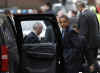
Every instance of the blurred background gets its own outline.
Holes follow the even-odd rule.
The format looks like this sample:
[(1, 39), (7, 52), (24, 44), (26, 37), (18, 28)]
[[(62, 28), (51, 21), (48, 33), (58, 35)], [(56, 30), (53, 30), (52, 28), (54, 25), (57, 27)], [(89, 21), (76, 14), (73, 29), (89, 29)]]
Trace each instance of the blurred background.
[[(0, 11), (2, 11), (4, 9), (8, 8), (12, 10), (14, 11), (12, 12), (16, 12), (16, 9), (22, 9), (20, 10), (25, 9), (38, 9), (39, 10), (41, 6), (45, 4), (46, 2), (50, 2), (52, 5), (52, 9), (56, 11), (55, 12), (57, 12), (57, 10), (61, 9), (67, 11), (65, 12), (69, 12), (71, 10), (76, 10), (75, 5), (76, 1), (79, 1), (77, 0), (0, 0)], [(85, 2), (90, 6), (95, 5), (95, 1), (94, 3), (95, 0), (84, 0), (84, 2)], [(22, 11), (25, 12), (25, 10)]]
[[(72, 5), (72, 7), (77, 0), (0, 0), (0, 8), (40, 8), (38, 7), (42, 5), (46, 2), (51, 2), (52, 4), (56, 3), (60, 3), (64, 5), (65, 6), (67, 6)], [(93, 5), (94, 4), (94, 0), (84, 0), (86, 2), (90, 5)], [(71, 7), (66, 7), (69, 8), (73, 8)], [(82, 0), (82, 1), (83, 1), (83, 0)]]

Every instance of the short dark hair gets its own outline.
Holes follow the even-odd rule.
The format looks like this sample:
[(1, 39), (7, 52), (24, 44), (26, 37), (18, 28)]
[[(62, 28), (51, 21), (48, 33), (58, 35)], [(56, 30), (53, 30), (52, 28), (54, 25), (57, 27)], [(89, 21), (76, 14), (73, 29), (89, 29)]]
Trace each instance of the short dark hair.
[(42, 23), (36, 22), (33, 26), (33, 30), (36, 30), (39, 25), (42, 25)]
[(81, 7), (80, 6), (84, 8), (86, 7), (86, 4), (82, 1), (77, 1), (76, 4), (77, 7)]
[(69, 18), (65, 15), (63, 15), (59, 18), (65, 18), (68, 22), (69, 20)]
[(51, 10), (52, 8), (52, 4), (50, 2), (46, 2), (46, 4)]
[(76, 16), (77, 15), (77, 11), (73, 10), (72, 9), (72, 14), (73, 12)]
[(11, 14), (10, 10), (6, 9), (8, 10), (4, 10), (6, 11), (4, 12), (6, 15)]

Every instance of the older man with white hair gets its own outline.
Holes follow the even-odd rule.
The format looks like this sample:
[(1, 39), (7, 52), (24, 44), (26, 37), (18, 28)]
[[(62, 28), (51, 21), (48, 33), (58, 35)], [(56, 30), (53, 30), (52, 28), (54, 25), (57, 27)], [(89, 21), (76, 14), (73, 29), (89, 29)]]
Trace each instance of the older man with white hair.
[(40, 42), (38, 37), (41, 33), (43, 29), (43, 25), (40, 23), (36, 23), (33, 25), (33, 29), (31, 33), (27, 36), (25, 38), (24, 42), (27, 43), (39, 43)]

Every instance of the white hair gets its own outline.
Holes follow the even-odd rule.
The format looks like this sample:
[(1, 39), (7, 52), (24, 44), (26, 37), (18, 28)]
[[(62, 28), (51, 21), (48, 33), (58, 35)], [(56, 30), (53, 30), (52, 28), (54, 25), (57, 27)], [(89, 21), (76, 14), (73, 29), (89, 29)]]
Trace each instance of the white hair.
[(35, 30), (40, 26), (38, 25), (43, 25), (41, 23), (37, 22), (33, 25), (33, 30)]

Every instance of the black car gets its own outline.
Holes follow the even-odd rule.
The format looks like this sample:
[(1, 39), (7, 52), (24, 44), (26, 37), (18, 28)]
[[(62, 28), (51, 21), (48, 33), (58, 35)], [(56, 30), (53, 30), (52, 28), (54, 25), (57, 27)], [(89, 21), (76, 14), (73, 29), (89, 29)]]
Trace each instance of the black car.
[[(18, 14), (20, 15), (14, 15), (15, 25), (10, 17), (5, 15), (6, 14), (2, 14), (1, 16), (0, 14), (0, 47), (1, 45), (0, 54), (1, 54), (0, 59), (0, 71), (3, 73), (37, 73), (55, 73), (57, 72), (57, 68), (61, 67), (61, 62), (62, 54), (61, 56), (62, 49), (61, 44), (62, 46), (61, 40), (61, 36), (59, 27), (56, 21), (56, 17), (54, 15), (42, 14), (34, 14), (24, 15)], [(43, 27), (41, 34), (38, 37), (40, 41), (41, 42), (35, 43), (24, 43), (25, 39), (32, 30), (35, 23), (40, 23), (44, 26)], [(61, 70), (60, 68), (59, 72)]]

